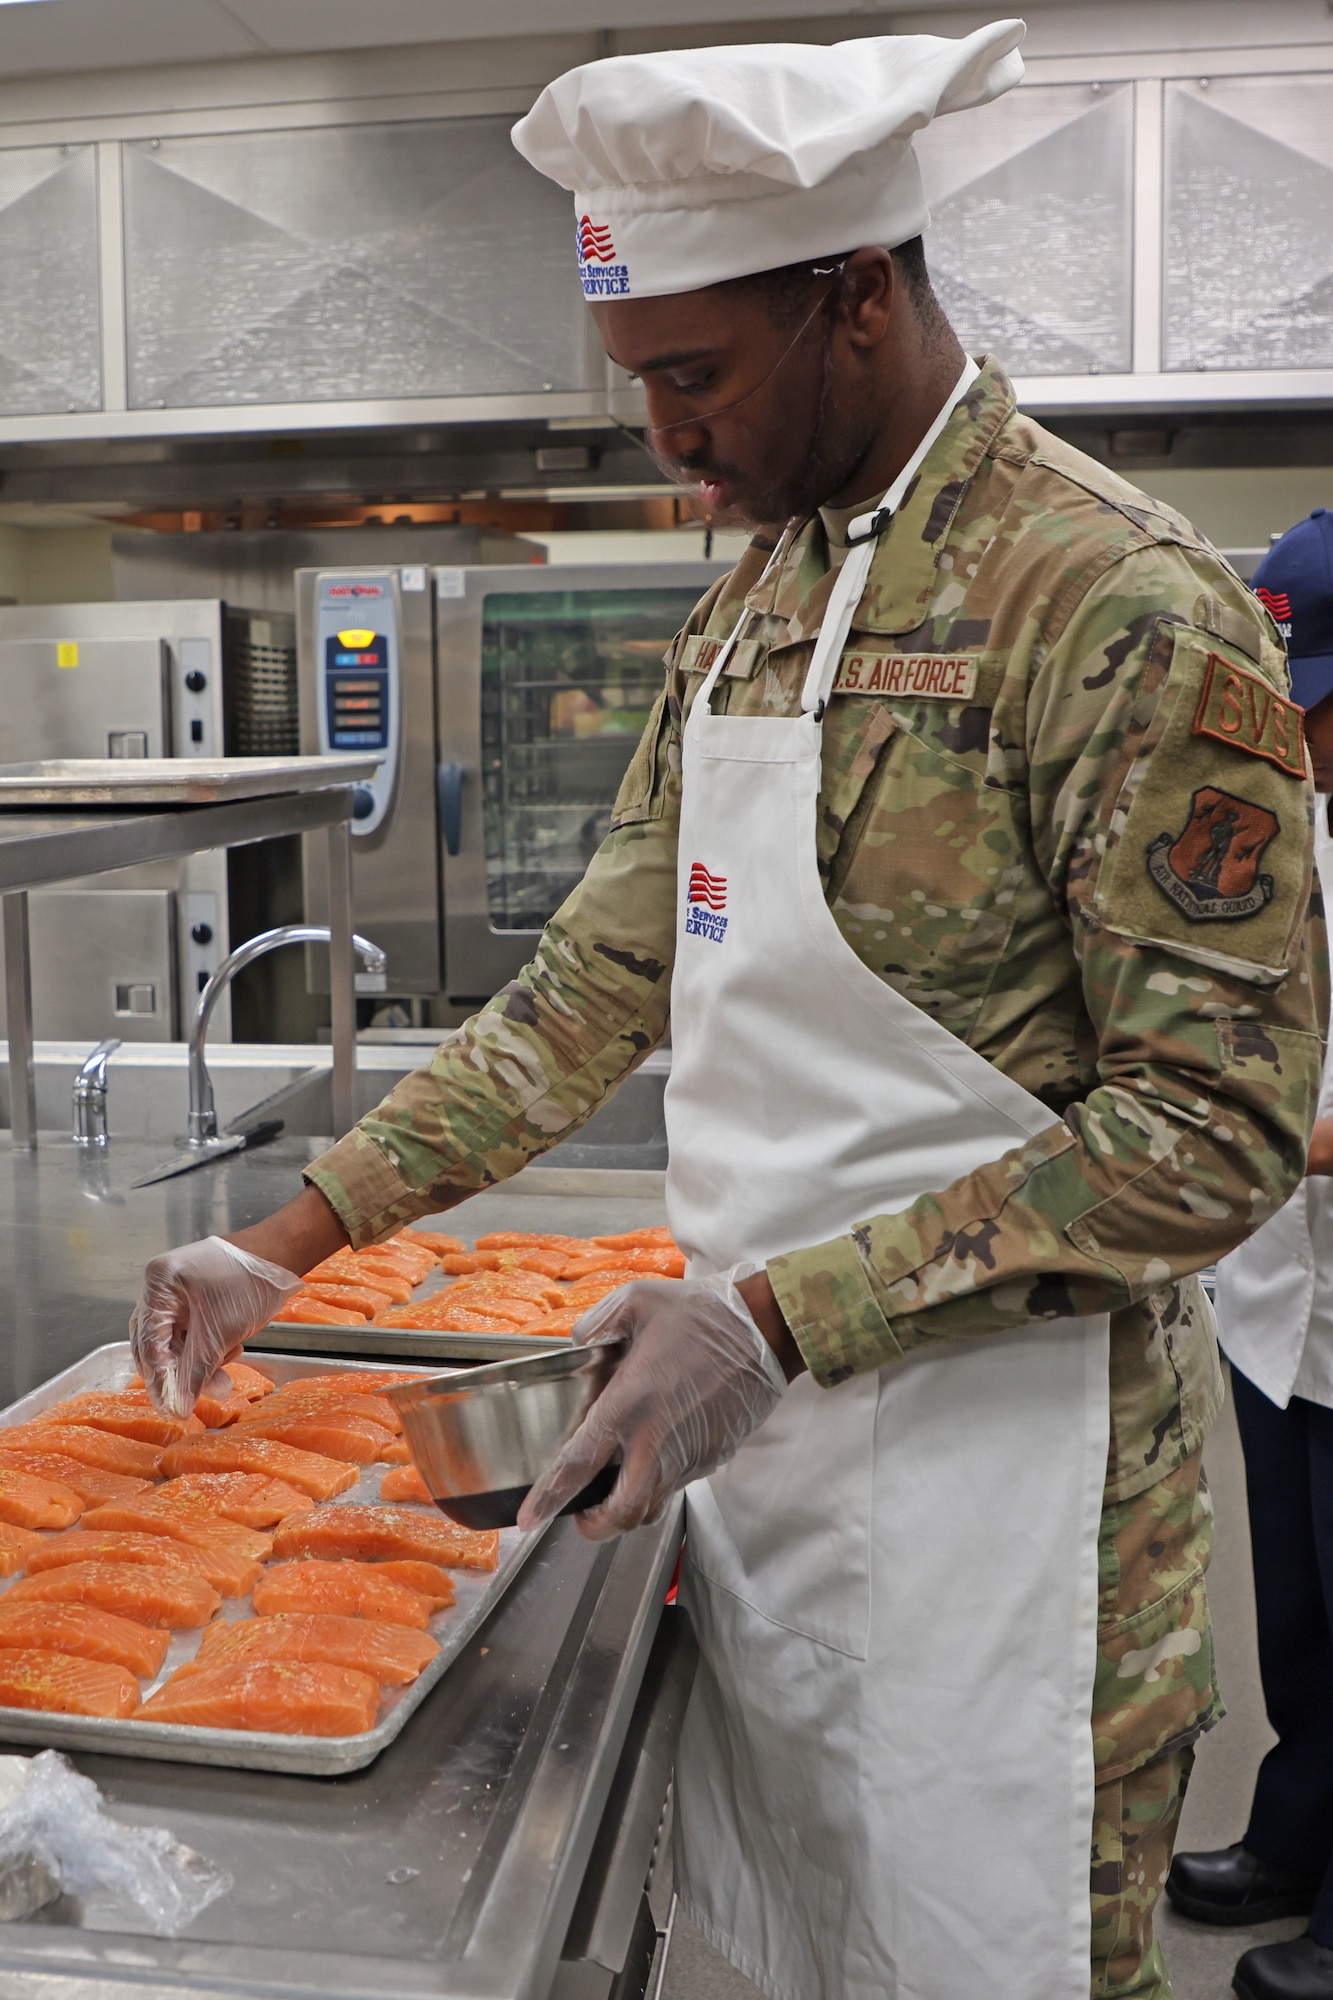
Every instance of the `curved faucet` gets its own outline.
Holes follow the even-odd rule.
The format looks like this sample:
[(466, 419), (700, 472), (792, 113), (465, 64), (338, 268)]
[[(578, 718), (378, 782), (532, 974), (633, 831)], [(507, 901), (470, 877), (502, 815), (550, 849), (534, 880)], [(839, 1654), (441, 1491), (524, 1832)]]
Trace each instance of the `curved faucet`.
[[(236, 974), (264, 954), (284, 945), (302, 943), (332, 943), (329, 927), (293, 923), (258, 934), (229, 954), (211, 975), (198, 1000), (191, 1025), (188, 1056), (189, 1090), (188, 1144), (193, 1147), (206, 1146), (219, 1137), (213, 1090), (205, 1058), (204, 1045), (208, 1024), (216, 1002)], [(354, 933), (351, 941), (367, 972), (382, 973), (387, 969), (387, 955), (376, 945)]]
[(110, 1038), (100, 1043), (90, 1054), (77, 1073), (73, 1086), (73, 1140), (76, 1145), (102, 1147), (108, 1145), (107, 1112), (107, 1064), (112, 1053), (122, 1045), (120, 1038)]

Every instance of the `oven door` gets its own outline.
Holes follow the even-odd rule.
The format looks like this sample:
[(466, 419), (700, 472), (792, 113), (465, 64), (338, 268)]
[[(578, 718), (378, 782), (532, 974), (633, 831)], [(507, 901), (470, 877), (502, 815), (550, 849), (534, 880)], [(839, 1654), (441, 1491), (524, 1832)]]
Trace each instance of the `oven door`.
[(439, 809), (444, 908), (445, 995), (451, 1005), (478, 1005), (510, 980), (530, 958), (542, 928), (579, 881), (608, 830), (614, 798), (662, 684), (665, 651), (701, 596), (727, 566), (694, 563), (456, 569), (435, 571), (437, 708), (440, 740)]

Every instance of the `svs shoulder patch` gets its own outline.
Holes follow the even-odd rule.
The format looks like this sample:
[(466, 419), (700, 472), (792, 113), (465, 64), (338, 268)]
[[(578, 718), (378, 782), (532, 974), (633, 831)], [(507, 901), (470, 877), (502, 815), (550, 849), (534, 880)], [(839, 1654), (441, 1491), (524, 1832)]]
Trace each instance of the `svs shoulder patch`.
[(1280, 830), (1279, 817), (1268, 809), (1211, 785), (1193, 793), (1189, 816), (1183, 828), (1159, 832), (1146, 849), (1146, 864), (1151, 878), (1190, 923), (1234, 921), (1256, 915), (1273, 899), (1273, 876), (1259, 872), (1264, 851)]
[(1291, 777), (1302, 780), (1306, 774), (1302, 710), (1276, 692), (1261, 675), (1249, 673), (1216, 653), (1210, 653), (1192, 734), (1210, 737), (1270, 762)]

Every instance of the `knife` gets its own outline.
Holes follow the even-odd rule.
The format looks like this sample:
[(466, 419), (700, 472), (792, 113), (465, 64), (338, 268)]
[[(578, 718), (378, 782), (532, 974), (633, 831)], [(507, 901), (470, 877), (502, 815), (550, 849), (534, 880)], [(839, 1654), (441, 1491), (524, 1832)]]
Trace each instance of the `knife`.
[(240, 1134), (211, 1141), (204, 1146), (179, 1155), (169, 1162), (144, 1174), (130, 1183), (131, 1189), (138, 1189), (186, 1173), (224, 1157), (257, 1147), (273, 1140), (284, 1130), (284, 1120), (270, 1119), (259, 1123)]

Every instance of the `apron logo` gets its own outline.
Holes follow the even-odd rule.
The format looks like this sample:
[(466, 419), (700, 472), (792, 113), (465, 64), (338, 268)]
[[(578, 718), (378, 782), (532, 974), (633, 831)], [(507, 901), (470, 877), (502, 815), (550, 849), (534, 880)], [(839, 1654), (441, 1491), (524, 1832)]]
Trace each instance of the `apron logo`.
[(1164, 831), (1151, 842), (1146, 853), (1147, 872), (1189, 922), (1228, 921), (1255, 915), (1269, 903), (1275, 890), (1272, 876), (1258, 872), (1263, 853), (1280, 828), (1279, 818), (1267, 809), (1210, 786), (1194, 792), (1186, 826), (1177, 836)]
[(727, 886), (725, 876), (713, 875), (696, 861), (691, 868), (687, 893), (686, 934), (706, 937), (715, 942), (723, 942), (729, 920), (725, 914)]
[(1281, 696), (1262, 677), (1245, 672), (1217, 654), (1209, 654), (1204, 687), (1192, 727), (1192, 734), (1207, 736), (1274, 763), (1286, 774), (1301, 779), (1306, 774), (1302, 710)]
[(974, 656), (912, 656), (846, 651), (841, 655), (832, 693), (866, 694), (959, 701), (970, 701), (976, 691), (979, 662)]

